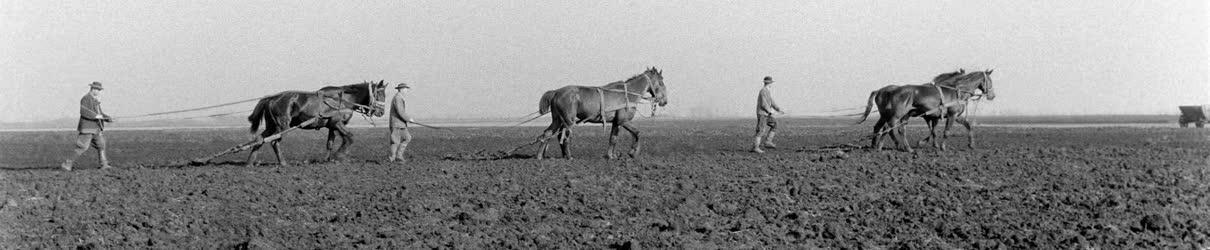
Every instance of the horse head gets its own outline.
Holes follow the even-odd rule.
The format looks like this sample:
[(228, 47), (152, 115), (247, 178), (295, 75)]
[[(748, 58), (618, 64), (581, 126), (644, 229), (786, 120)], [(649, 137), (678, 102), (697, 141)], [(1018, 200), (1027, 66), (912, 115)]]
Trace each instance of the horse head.
[(995, 100), (995, 94), (993, 86), (993, 82), (990, 76), (994, 70), (991, 69), (981, 72), (982, 80), (978, 87), (984, 94), (988, 100)]
[(663, 81), (662, 71), (653, 67), (644, 72), (650, 80), (650, 84), (648, 88), (648, 93), (650, 93), (654, 99), (656, 103), (660, 106), (667, 106), (667, 90), (665, 85)]
[(385, 80), (379, 80), (381, 81), (376, 83), (371, 81), (365, 82), (350, 87), (351, 91), (347, 91), (346, 93), (352, 94), (356, 103), (369, 107), (369, 110), (361, 110), (365, 113), (379, 118), (385, 114), (386, 85)]

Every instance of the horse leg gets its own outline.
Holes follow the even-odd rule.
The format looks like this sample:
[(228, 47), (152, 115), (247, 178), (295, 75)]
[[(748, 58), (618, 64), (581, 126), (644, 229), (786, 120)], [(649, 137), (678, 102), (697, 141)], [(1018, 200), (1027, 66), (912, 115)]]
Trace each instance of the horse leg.
[(949, 117), (947, 118), (946, 119), (945, 126), (942, 132), (942, 138), (948, 138), (948, 132), (951, 128), (953, 124), (955, 119), (959, 119), (955, 117)]
[(342, 123), (337, 123), (334, 127), (337, 131), (341, 137), (342, 141), (340, 145), (335, 154), (338, 161), (344, 161), (348, 159), (347, 150), (350, 145), (354, 142), (353, 134), (347, 130), (347, 128)]
[(895, 143), (906, 151), (910, 153), (914, 151), (909, 144), (908, 139), (906, 135), (904, 127), (906, 127), (906, 121), (908, 117), (904, 116), (905, 118), (899, 120), (895, 127), (891, 129), (891, 138)]
[(641, 145), (640, 134), (639, 130), (628, 123), (623, 123), (622, 125), (627, 131), (631, 133), (633, 139), (632, 148), (628, 155), (632, 158), (637, 158), (641, 151)]
[(898, 131), (897, 132), (903, 144), (896, 144), (902, 147), (911, 148), (910, 140), (907, 135), (906, 130), (907, 124), (911, 117), (905, 115), (898, 123), (897, 127)]
[(246, 161), (246, 166), (249, 167), (255, 167), (256, 165), (256, 161), (255, 163), (257, 152), (263, 145), (264, 144), (259, 144), (252, 147)]
[(961, 118), (956, 122), (958, 122), (966, 128), (968, 136), (968, 148), (973, 149), (975, 149), (974, 138), (975, 137), (971, 123), (965, 118)]
[(286, 167), (288, 164), (286, 160), (284, 159), (282, 150), (280, 148), (279, 142), (280, 143), (282, 139), (280, 138), (269, 142), (277, 157), (280, 166)]
[(542, 132), (544, 133), (537, 138), (540, 144), (538, 151), (535, 156), (535, 158), (540, 160), (545, 158), (549, 144), (549, 138), (555, 134), (549, 130)]
[(328, 131), (328, 135), (326, 143), (326, 146), (327, 154), (325, 158), (325, 161), (330, 161), (332, 160), (333, 152), (333, 145), (336, 139), (336, 131), (329, 129)]
[(542, 146), (538, 147), (537, 156), (533, 156), (538, 159), (546, 158), (547, 146), (551, 146), (551, 138), (559, 133), (559, 127), (557, 122), (551, 122), (551, 126), (547, 126), (546, 130), (542, 130), (542, 135), (537, 135), (537, 140), (541, 142)]
[(609, 138), (609, 144), (606, 155), (607, 159), (615, 159), (616, 157), (615, 151), (617, 143), (617, 139), (619, 132), (619, 124), (615, 122), (612, 124), (610, 133)]
[(882, 150), (882, 146), (881, 141), (883, 134), (883, 130), (887, 119), (881, 117), (876, 123), (874, 127), (873, 133), (871, 139), (871, 147), (877, 150)]
[[(256, 145), (252, 147), (245, 163), (247, 167), (252, 167), (256, 166), (256, 161), (258, 150), (265, 144), (263, 143)], [(266, 137), (272, 135), (276, 133), (276, 126), (270, 123), (271, 120), (266, 120), (265, 129), (261, 133), (257, 140), (261, 140)]]
[(563, 128), (559, 134), (560, 144), (560, 148), (564, 158), (567, 159), (572, 159), (569, 148), (570, 144), (571, 130), (570, 128)]
[[(929, 126), (930, 132), (931, 134), (935, 134), (935, 131), (932, 129), (936, 126), (937, 122), (927, 118), (925, 118), (926, 125)], [(933, 136), (927, 136), (922, 139), (916, 143), (916, 146), (919, 147), (925, 143), (933, 140)]]
[(936, 128), (941, 118), (937, 118), (927, 122), (930, 130), (930, 135), (928, 140), (932, 141), (933, 147), (944, 151), (944, 141), (939, 140), (937, 137)]
[(924, 118), (927, 125), (929, 129), (930, 135), (925, 137), (921, 140), (916, 143), (917, 147), (923, 146), (925, 142), (932, 142), (934, 147), (938, 146), (937, 145), (936, 134), (935, 128), (939, 123), (939, 118), (937, 119)]

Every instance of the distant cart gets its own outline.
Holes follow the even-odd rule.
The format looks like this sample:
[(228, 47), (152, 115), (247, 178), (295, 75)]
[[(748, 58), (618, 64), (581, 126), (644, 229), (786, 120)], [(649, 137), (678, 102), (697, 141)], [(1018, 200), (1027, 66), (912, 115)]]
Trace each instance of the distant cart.
[(1203, 128), (1205, 124), (1209, 121), (1207, 117), (1210, 117), (1210, 105), (1202, 105), (1198, 106), (1180, 106), (1179, 108), (1182, 114), (1179, 120), (1180, 127), (1188, 127), (1188, 123), (1193, 123), (1199, 128)]

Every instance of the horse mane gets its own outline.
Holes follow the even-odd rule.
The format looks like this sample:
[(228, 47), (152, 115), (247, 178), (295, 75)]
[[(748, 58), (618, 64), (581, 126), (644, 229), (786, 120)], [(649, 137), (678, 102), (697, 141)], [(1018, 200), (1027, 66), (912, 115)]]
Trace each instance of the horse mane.
[(978, 78), (982, 78), (986, 76), (987, 75), (982, 73), (986, 71), (978, 71), (974, 72), (968, 73), (967, 74), (960, 76), (954, 78), (952, 82), (953, 82), (953, 85), (959, 85), (962, 83)]
[(632, 76), (625, 80), (612, 82), (601, 86), (601, 87), (609, 89), (610, 88), (618, 88), (620, 89), (622, 85), (624, 85), (629, 82), (636, 80), (641, 77), (648, 73), (653, 72), (659, 72), (653, 67), (641, 73)]
[(324, 92), (336, 91), (338, 90), (343, 92), (341, 93), (350, 93), (353, 91), (359, 91), (363, 88), (367, 90), (367, 93), (370, 89), (370, 87), (362, 87), (365, 86), (370, 86), (377, 83), (370, 81), (364, 81), (359, 83), (343, 85), (339, 86), (326, 86), (319, 89), (319, 91)]
[(965, 69), (959, 69), (959, 70), (952, 72), (940, 74), (933, 78), (933, 84), (939, 84), (952, 83), (950, 80), (954, 79), (961, 76), (965, 74)]

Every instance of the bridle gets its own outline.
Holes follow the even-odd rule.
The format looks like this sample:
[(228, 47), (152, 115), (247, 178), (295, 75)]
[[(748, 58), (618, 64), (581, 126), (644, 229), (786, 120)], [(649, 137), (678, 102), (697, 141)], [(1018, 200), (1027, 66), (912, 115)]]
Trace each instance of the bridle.
[[(966, 99), (973, 98), (980, 99), (986, 94), (984, 93), (982, 94), (971, 91), (966, 90), (955, 87), (938, 84), (936, 82), (932, 83), (935, 87), (948, 89), (953, 90), (961, 94), (968, 94), (967, 98), (962, 99)], [(987, 75), (986, 71), (980, 71), (983, 75), (983, 80), (984, 82), (979, 85), (983, 85), (985, 83), (991, 82), (991, 79), (989, 75)]]
[[(373, 114), (369, 114), (376, 108), (371, 106), (361, 104), (346, 100), (342, 96), (344, 95), (343, 90), (340, 96), (335, 97), (324, 95), (317, 91), (316, 93), (326, 99), (334, 99), (340, 103), (340, 107), (335, 106), (325, 101), (324, 103), (328, 105), (330, 108), (337, 109), (347, 109), (343, 106), (346, 104), (352, 106), (354, 111), (361, 114), (366, 118)], [(374, 105), (382, 107), (385, 109), (385, 102), (383, 101), (376, 100), (375, 95), (375, 90), (371, 82), (365, 82), (368, 91), (367, 96), (368, 96), (370, 105)]]
[[(604, 97), (604, 91), (622, 93), (626, 95), (625, 108), (627, 109), (632, 108), (631, 103), (641, 103), (645, 101), (649, 102), (652, 107), (652, 116), (655, 116), (658, 105), (657, 102), (660, 100), (653, 93), (651, 97), (646, 97), (644, 93), (651, 91), (653, 88), (654, 82), (648, 72), (644, 72), (642, 75), (648, 83), (640, 92), (632, 92), (628, 90), (629, 85), (625, 82), (622, 83), (623, 89), (620, 90), (602, 87), (594, 87), (600, 96), (600, 109), (599, 113), (603, 116), (605, 112)], [(633, 102), (630, 100), (632, 95), (637, 97), (638, 99)]]

